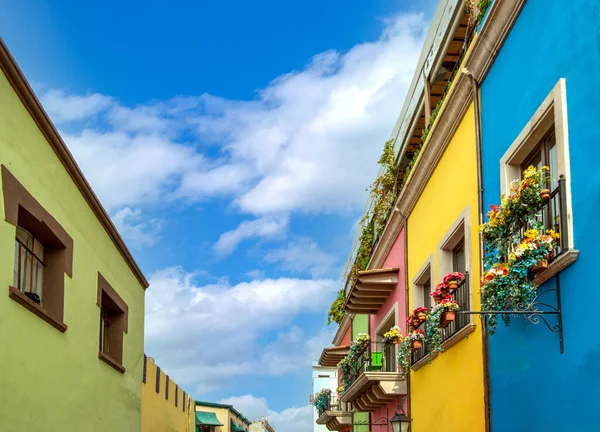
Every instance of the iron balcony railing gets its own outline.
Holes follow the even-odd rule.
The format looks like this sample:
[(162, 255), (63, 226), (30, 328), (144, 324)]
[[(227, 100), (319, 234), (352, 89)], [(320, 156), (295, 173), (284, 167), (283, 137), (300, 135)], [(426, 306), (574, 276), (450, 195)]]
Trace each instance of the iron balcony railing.
[[(470, 310), (470, 294), (469, 273), (465, 271), (465, 280), (459, 285), (457, 289), (453, 294), (455, 301), (459, 304), (460, 310), (465, 311)], [(455, 320), (442, 330), (442, 343), (451, 337), (469, 324), (470, 320), (470, 316), (465, 314), (455, 314)], [(429, 354), (430, 352), (427, 346), (427, 341), (422, 346), (422, 347), (412, 353), (411, 360), (413, 364), (417, 362)], [(425, 321), (420, 327), (427, 335), (427, 324)]]
[(397, 355), (397, 345), (372, 341), (366, 345), (360, 357), (357, 372), (354, 376), (352, 376), (348, 384), (348, 387), (354, 383), (363, 373), (372, 371), (393, 372), (398, 372)]
[(342, 405), (341, 401), (339, 401), (337, 394), (331, 394), (327, 395), (327, 403), (325, 407), (321, 407), (317, 409), (317, 410), (319, 417), (323, 415), (326, 411), (341, 411), (342, 409)]
[(43, 273), (45, 264), (28, 246), (18, 239), (15, 240), (15, 274), (14, 281), (16, 288), (27, 296), (36, 303), (41, 304), (42, 296)]
[[(547, 261), (552, 262), (559, 256), (568, 250), (569, 240), (567, 211), (566, 184), (565, 178), (561, 175), (558, 181), (554, 182), (555, 188), (550, 192), (550, 197), (536, 216), (536, 220), (541, 223), (542, 231), (553, 230), (559, 234), (558, 244), (554, 254)], [(524, 238), (524, 232), (531, 227), (527, 225), (520, 230), (519, 242)]]

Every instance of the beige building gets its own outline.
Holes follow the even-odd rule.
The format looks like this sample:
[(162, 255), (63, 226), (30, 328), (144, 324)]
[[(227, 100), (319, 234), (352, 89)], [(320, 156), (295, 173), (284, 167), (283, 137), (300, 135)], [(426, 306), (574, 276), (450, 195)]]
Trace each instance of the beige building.
[(231, 405), (199, 401), (195, 401), (196, 414), (196, 432), (248, 432), (251, 422)]
[(260, 420), (254, 422), (250, 425), (249, 432), (276, 432), (273, 428), (264, 417)]

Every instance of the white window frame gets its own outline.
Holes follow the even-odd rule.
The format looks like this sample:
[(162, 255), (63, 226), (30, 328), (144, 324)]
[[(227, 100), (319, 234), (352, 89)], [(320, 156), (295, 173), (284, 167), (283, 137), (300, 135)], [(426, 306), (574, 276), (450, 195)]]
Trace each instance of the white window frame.
[(566, 99), (566, 82), (564, 78), (560, 78), (557, 83), (501, 158), (500, 163), (500, 184), (502, 194), (508, 194), (511, 182), (521, 177), (521, 165), (549, 130), (554, 126), (558, 171), (556, 180), (561, 175), (565, 176), (568, 240), (568, 249), (574, 249), (573, 224), (570, 179), (570, 166), (568, 132), (567, 104)]
[(429, 278), (430, 282), (430, 291), (428, 295), (435, 290), (435, 286), (434, 261), (434, 257), (432, 253), (419, 269), (412, 281), (412, 306), (413, 310), (417, 307), (423, 307), (424, 305), (420, 299), (423, 299), (425, 281)]

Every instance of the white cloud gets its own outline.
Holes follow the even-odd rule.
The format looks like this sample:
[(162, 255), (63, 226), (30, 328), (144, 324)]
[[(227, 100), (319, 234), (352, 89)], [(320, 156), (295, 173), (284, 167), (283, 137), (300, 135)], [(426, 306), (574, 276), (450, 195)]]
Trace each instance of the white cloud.
[(220, 255), (225, 255), (229, 254), (244, 240), (255, 237), (266, 238), (276, 238), (286, 231), (288, 227), (288, 217), (269, 217), (262, 217), (252, 220), (247, 220), (242, 222), (233, 230), (222, 233), (214, 246), (215, 252)]
[(267, 263), (280, 263), (283, 269), (295, 273), (309, 272), (313, 277), (321, 277), (330, 274), (337, 260), (334, 256), (323, 251), (318, 247), (317, 243), (307, 238), (299, 237), (289, 242), (286, 246), (268, 251), (265, 255), (264, 258)]
[[(41, 99), (53, 118), (59, 122), (92, 118), (97, 121), (98, 129), (87, 129), (64, 137), (106, 206), (139, 206), (177, 198), (196, 200), (216, 195), (226, 195), (243, 212), (261, 216), (294, 212), (339, 212), (362, 207), (365, 197), (365, 186), (370, 183), (377, 169), (376, 160), (392, 128), (410, 82), (423, 40), (426, 23), (420, 15), (402, 15), (386, 23), (379, 40), (354, 46), (346, 52), (328, 51), (314, 56), (304, 69), (277, 77), (251, 101), (228, 100), (209, 94), (176, 98), (129, 107), (119, 104), (110, 97), (97, 94), (78, 96), (55, 90), (44, 92)], [(206, 152), (207, 145), (216, 145), (217, 149)]]
[(265, 398), (251, 395), (242, 395), (244, 396), (232, 397), (221, 400), (220, 403), (233, 405), (236, 409), (248, 418), (252, 420), (257, 420), (265, 416), (277, 432), (304, 432), (313, 430), (313, 411), (312, 406), (292, 407), (279, 412), (268, 409), (268, 404)]
[[(332, 336), (325, 331), (313, 337), (307, 336), (291, 323), (302, 313), (321, 313), (330, 301), (336, 290), (337, 282), (328, 279), (316, 280), (291, 279), (287, 278), (258, 280), (231, 285), (224, 280), (209, 285), (199, 285), (195, 283), (196, 274), (183, 272), (180, 268), (169, 268), (153, 273), (150, 278), (150, 286), (146, 296), (146, 350), (182, 385), (194, 386), (199, 393), (225, 385), (237, 376), (251, 374), (281, 375), (309, 366), (315, 359), (320, 349), (330, 341)], [(271, 343), (261, 344), (268, 332), (280, 330), (280, 334)]]
[(120, 233), (127, 241), (137, 246), (151, 246), (155, 244), (161, 231), (161, 223), (155, 219), (143, 220), (141, 209), (132, 209), (129, 207), (124, 207), (112, 216), (112, 220)]
[(61, 90), (49, 90), (40, 98), (44, 107), (52, 119), (57, 123), (61, 123), (85, 119), (95, 115), (109, 108), (113, 102), (113, 98), (96, 93), (83, 96), (77, 95), (69, 95)]

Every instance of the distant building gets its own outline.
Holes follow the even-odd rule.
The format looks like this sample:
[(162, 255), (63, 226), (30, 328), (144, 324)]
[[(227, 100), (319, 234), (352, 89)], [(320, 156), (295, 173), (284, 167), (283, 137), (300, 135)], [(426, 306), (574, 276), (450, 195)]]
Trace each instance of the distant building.
[[(330, 389), (333, 394), (335, 394), (338, 383), (338, 379), (337, 368), (317, 366), (313, 366), (312, 375), (312, 394), (313, 396), (324, 389)], [(328, 430), (326, 426), (317, 424), (316, 421), (320, 415), (315, 407), (313, 405), (313, 422), (314, 432), (324, 432)]]
[(273, 428), (265, 418), (264, 417), (257, 421), (254, 422), (250, 425), (249, 432), (276, 432)]
[(196, 432), (249, 432), (251, 422), (231, 405), (199, 401), (195, 401), (196, 413)]
[(153, 359), (144, 355), (142, 379), (142, 411), (141, 432), (193, 432), (196, 424), (195, 403), (193, 399), (156, 365)]

